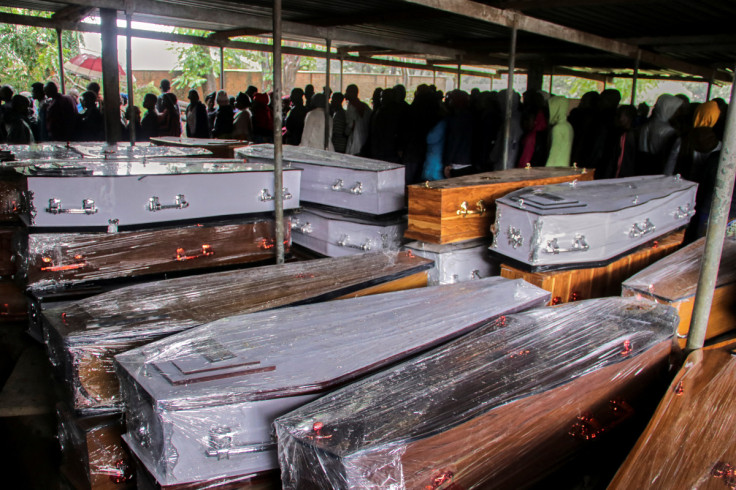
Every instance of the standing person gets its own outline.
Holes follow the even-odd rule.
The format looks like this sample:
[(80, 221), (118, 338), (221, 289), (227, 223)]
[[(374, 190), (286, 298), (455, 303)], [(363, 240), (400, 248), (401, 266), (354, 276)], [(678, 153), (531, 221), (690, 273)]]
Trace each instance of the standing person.
[(207, 107), (200, 101), (199, 93), (195, 90), (190, 90), (188, 94), (188, 98), (190, 102), (186, 109), (186, 136), (192, 138), (209, 138), (209, 128)]
[(400, 151), (399, 147), (401, 127), (401, 113), (393, 89), (384, 89), (382, 94), (380, 107), (374, 111), (371, 121), (370, 132), (370, 152), (371, 158), (396, 163), (400, 162)]
[(158, 125), (159, 136), (170, 136), (177, 137), (181, 136), (181, 124), (178, 107), (175, 96), (170, 93), (165, 93), (163, 99), (163, 112), (158, 114), (159, 127)]
[(290, 96), (291, 108), (284, 121), (284, 125), (286, 129), (285, 138), (285, 144), (295, 145), (298, 146), (301, 141), (304, 128), (304, 122), (308, 111), (304, 104), (304, 92), (299, 88), (294, 88), (291, 92)]
[(78, 135), (79, 141), (101, 141), (105, 139), (104, 128), (104, 119), (102, 114), (98, 107), (96, 94), (90, 91), (85, 91), (81, 97), (81, 101), (84, 111), (80, 116), (80, 121)]
[(568, 122), (567, 115), (569, 103), (567, 98), (560, 96), (554, 96), (549, 99), (549, 123), (550, 127), (549, 134), (550, 146), (549, 153), (546, 163), (546, 167), (559, 166), (570, 166), (570, 162), (573, 142), (574, 137), (573, 126)]
[(48, 101), (44, 92), (44, 85), (40, 82), (36, 82), (32, 84), (31, 89), (32, 97), (35, 102), (36, 124), (34, 130), (34, 135), (37, 142), (48, 141), (48, 133), (46, 123)]
[(471, 158), (473, 127), (473, 117), (469, 107), (469, 93), (457, 89), (450, 92), (447, 96), (447, 105), (450, 113), (446, 119), (446, 129), (444, 153), (445, 177), (466, 175), (476, 172)]
[(240, 92), (235, 99), (235, 107), (238, 111), (234, 118), (232, 138), (247, 141), (253, 141), (252, 115), (250, 111), (251, 102), (250, 99), (246, 93)]
[[(308, 112), (305, 118), (304, 127), (300, 144), (299, 146), (321, 149), (325, 148), (324, 140), (325, 138), (325, 107), (326, 99), (323, 93), (313, 95), (312, 100), (314, 108)], [(334, 147), (331, 141), (328, 141), (328, 151), (334, 151)], [(328, 131), (332, 132), (332, 120), (329, 119)]]
[(14, 95), (11, 100), (11, 110), (5, 116), (5, 124), (6, 141), (11, 144), (30, 144), (35, 142), (32, 130), (28, 120), (30, 101), (24, 95)]
[(269, 95), (264, 93), (256, 93), (252, 106), (254, 142), (259, 143), (266, 143), (273, 142), (273, 115), (269, 100)]
[(427, 109), (432, 111), (426, 113), (428, 117), (426, 123), (431, 128), (426, 136), (426, 155), (421, 175), (421, 179), (426, 181), (433, 180), (440, 180), (444, 178), (443, 171), (443, 159), (446, 128), (446, 121), (440, 101), (436, 99), (435, 103), (431, 105), (427, 105)]
[[(161, 92), (159, 96), (157, 101), (156, 110), (161, 114), (164, 110), (165, 103), (164, 99), (166, 94), (170, 93), (170, 81), (167, 79), (162, 79), (159, 88)], [(175, 95), (174, 96), (174, 101), (178, 102)]]
[(307, 110), (308, 111), (314, 108), (314, 104), (312, 100), (315, 93), (315, 87), (311, 84), (307, 84), (304, 89), (303, 93), (304, 95), (305, 101), (304, 105)]
[[(513, 168), (519, 158), (520, 142), (523, 133), (521, 125), (521, 115), (519, 109), (520, 97), (518, 93), (513, 90), (511, 100), (511, 109), (510, 132), (508, 156), (508, 162), (503, 161), (504, 152), (505, 134), (505, 123), (502, 124), (495, 137), (495, 143), (491, 151), (490, 157), (491, 167), (494, 170), (503, 170), (509, 168)], [(508, 89), (504, 89), (498, 92), (498, 102), (499, 112), (505, 121)]]
[(256, 94), (258, 93), (258, 88), (252, 85), (250, 85), (246, 90), (246, 94), (249, 98), (251, 102), (253, 102)]
[(360, 100), (358, 96), (359, 92), (358, 88), (355, 84), (351, 84), (346, 88), (345, 97), (348, 102), (348, 107), (346, 111), (346, 128), (345, 133), (348, 139), (345, 153), (355, 155), (360, 153), (368, 138), (369, 122), (371, 118), (372, 111), (365, 103)]
[(222, 90), (217, 92), (216, 102), (219, 105), (216, 113), (212, 131), (212, 138), (227, 139), (231, 137), (233, 131), (234, 111), (226, 91)]
[(146, 110), (140, 124), (140, 132), (135, 133), (138, 141), (148, 141), (151, 137), (155, 137), (159, 136), (159, 118), (156, 110), (157, 98), (153, 93), (148, 93), (144, 95), (143, 106)]
[(46, 123), (49, 139), (53, 141), (71, 141), (74, 139), (78, 115), (75, 102), (70, 96), (59, 93), (58, 88), (54, 82), (48, 82), (44, 87), (44, 91), (46, 95), (50, 100), (47, 111), (46, 119)]
[(654, 107), (651, 119), (646, 122), (640, 129), (638, 154), (640, 175), (654, 175), (663, 173), (667, 159), (678, 136), (676, 129), (670, 124), (670, 120), (683, 103), (682, 99), (668, 94), (661, 94), (657, 100)]
[[(523, 102), (523, 109), (521, 117), (522, 127), (524, 133), (521, 140), (520, 157), (516, 166), (523, 169), (528, 163), (532, 166), (542, 166), (547, 159), (548, 121), (547, 108), (547, 104), (541, 92), (534, 90), (530, 90), (524, 93)], [(564, 114), (565, 120), (568, 114)]]
[(345, 133), (346, 125), (346, 112), (343, 107), (344, 95), (340, 92), (336, 92), (332, 95), (330, 109), (333, 114), (332, 119), (332, 132), (331, 141), (336, 152), (341, 153), (345, 153), (347, 145), (347, 137)]

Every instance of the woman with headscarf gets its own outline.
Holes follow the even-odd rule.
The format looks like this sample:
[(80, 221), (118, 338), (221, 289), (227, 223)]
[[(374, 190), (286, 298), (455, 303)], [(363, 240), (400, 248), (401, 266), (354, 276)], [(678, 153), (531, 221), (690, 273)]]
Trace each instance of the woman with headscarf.
[(190, 103), (186, 109), (186, 136), (192, 138), (209, 138), (209, 126), (207, 108), (200, 100), (199, 93), (195, 90), (190, 90), (188, 96)]
[[(325, 109), (326, 99), (323, 93), (312, 94), (312, 109), (307, 114), (304, 120), (304, 126), (299, 146), (321, 149), (325, 149)], [(335, 151), (330, 137), (328, 139), (328, 151)], [(332, 119), (328, 117), (329, 125), (328, 134), (332, 135)]]
[(666, 175), (679, 174), (687, 180), (692, 180), (699, 172), (698, 166), (702, 165), (712, 152), (720, 151), (721, 143), (713, 129), (720, 116), (720, 110), (716, 102), (710, 101), (698, 106), (694, 115), (693, 129), (687, 132), (685, 136), (678, 139), (674, 145), (665, 169)]
[(682, 99), (668, 94), (661, 94), (658, 99), (653, 110), (651, 119), (640, 128), (639, 135), (637, 163), (639, 175), (651, 175), (663, 173), (666, 162), (678, 135), (674, 127), (670, 124), (670, 120), (683, 103)]
[(249, 109), (251, 105), (250, 97), (245, 92), (240, 92), (235, 99), (235, 107), (238, 111), (234, 117), (232, 137), (239, 140), (249, 141), (253, 141), (252, 115)]
[(233, 109), (226, 91), (220, 90), (217, 94), (216, 100), (218, 107), (213, 124), (212, 135), (213, 138), (223, 139), (227, 139), (231, 137), (233, 129), (234, 115)]
[(175, 95), (173, 93), (167, 92), (158, 99), (162, 101), (163, 112), (158, 115), (159, 121), (159, 136), (172, 136), (177, 137), (181, 136), (181, 122), (179, 116), (179, 112)]
[(549, 99), (549, 123), (550, 127), (549, 134), (550, 145), (549, 150), (549, 154), (545, 164), (547, 167), (558, 166), (570, 166), (571, 153), (572, 149), (574, 132), (572, 126), (567, 119), (567, 115), (569, 103), (567, 98), (560, 96), (554, 96)]
[(372, 111), (367, 105), (359, 99), (359, 92), (358, 87), (354, 84), (350, 84), (346, 89), (345, 94), (345, 98), (348, 102), (348, 106), (346, 110), (346, 126), (345, 133), (348, 138), (346, 154), (357, 155), (361, 152), (368, 139), (369, 133), (369, 124), (371, 119)]
[(517, 167), (524, 168), (528, 163), (532, 166), (542, 166), (547, 159), (547, 140), (548, 118), (545, 112), (546, 103), (542, 93), (532, 90), (525, 92), (522, 115), (522, 126), (524, 133), (521, 140), (521, 149)]

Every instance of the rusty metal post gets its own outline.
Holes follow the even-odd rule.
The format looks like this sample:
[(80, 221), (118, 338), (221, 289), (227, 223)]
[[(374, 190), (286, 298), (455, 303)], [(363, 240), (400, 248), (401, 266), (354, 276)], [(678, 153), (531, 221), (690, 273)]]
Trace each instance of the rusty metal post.
[(115, 146), (120, 139), (120, 95), (118, 53), (117, 48), (117, 11), (113, 9), (100, 9), (101, 24), (102, 58), (103, 88), (103, 97), (106, 143)]
[(331, 51), (331, 40), (326, 38), (326, 46), (327, 50), (326, 59), (326, 82), (324, 91), (325, 97), (325, 104), (324, 111), (325, 109), (324, 147), (325, 151), (329, 149), (329, 144), (331, 135), (329, 123), (331, 119), (329, 110), (330, 106), (329, 102), (330, 100), (330, 73)]
[(273, 99), (271, 103), (273, 111), (274, 161), (274, 190), (275, 220), (276, 264), (284, 264), (284, 220), (283, 191), (283, 158), (282, 135), (282, 111), (281, 107), (282, 87), (282, 16), (281, 0), (273, 0)]
[(458, 61), (457, 76), (457, 89), (460, 90), (461, 90), (461, 81), (462, 71), (461, 73), (462, 68), (462, 64), (459, 62)]
[(553, 66), (550, 71), (549, 80), (549, 88), (548, 93), (549, 91), (550, 96), (553, 95), (553, 85), (554, 71), (555, 71)]
[(58, 56), (59, 70), (59, 74), (60, 90), (62, 94), (66, 94), (65, 87), (65, 82), (64, 67), (63, 54), (62, 29), (56, 29), (57, 35)]
[(136, 121), (134, 102), (134, 85), (132, 65), (132, 43), (131, 34), (132, 14), (126, 12), (126, 58), (128, 105), (129, 117), (130, 117), (128, 127), (131, 145), (135, 145), (136, 137), (136, 129), (135, 125)]
[(220, 90), (224, 90), (225, 86), (224, 73), (225, 75), (224, 66), (224, 47), (220, 46), (220, 69), (219, 73), (220, 79)]
[(634, 69), (632, 80), (632, 88), (631, 99), (630, 105), (636, 105), (636, 95), (638, 78), (640, 65), (641, 51), (637, 49), (637, 56), (635, 60), (635, 64)]
[(509, 60), (508, 78), (506, 100), (506, 106), (504, 127), (503, 150), (503, 169), (507, 169), (513, 167), (508, 160), (510, 151), (511, 125), (514, 77), (517, 37), (517, 27), (515, 21), (511, 35), (511, 46)]
[(736, 102), (736, 91), (732, 85), (731, 97), (724, 135), (723, 147), (722, 147), (711, 206), (702, 263), (686, 347), (687, 352), (699, 349), (703, 346), (718, 274), (733, 190), (736, 173), (736, 111), (733, 106)]
[(344, 67), (344, 56), (340, 54), (340, 92), (342, 93), (344, 89), (343, 79)]
[(711, 94), (713, 82), (713, 78), (709, 79), (707, 87), (706, 97), (705, 101), (707, 102), (710, 101)]

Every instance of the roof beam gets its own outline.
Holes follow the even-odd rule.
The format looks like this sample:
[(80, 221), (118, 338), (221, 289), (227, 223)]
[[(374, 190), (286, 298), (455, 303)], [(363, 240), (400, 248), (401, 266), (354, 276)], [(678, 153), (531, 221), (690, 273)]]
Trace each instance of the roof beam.
[(736, 42), (736, 35), (732, 34), (717, 34), (713, 35), (693, 36), (661, 36), (639, 37), (619, 39), (624, 42), (641, 46), (654, 46), (682, 44), (688, 45), (701, 44), (709, 44), (732, 43)]
[[(379, 47), (453, 58), (463, 55), (462, 51), (437, 45), (400, 39), (393, 39), (385, 36), (363, 33), (332, 27), (322, 27), (289, 21), (282, 21), (283, 34), (306, 37), (314, 39), (339, 41), (371, 45)], [(206, 9), (161, 1), (143, 1), (132, 4), (131, 12), (175, 19), (197, 20), (213, 22), (236, 28), (251, 28), (268, 32), (272, 32), (272, 20), (270, 16), (244, 14), (214, 7)], [(66, 3), (91, 7), (118, 9), (122, 7), (120, 0), (65, 0)]]
[(317, 26), (328, 27), (346, 26), (366, 24), (381, 24), (394, 23), (409, 20), (419, 20), (427, 18), (435, 18), (444, 14), (434, 10), (412, 7), (402, 9), (394, 9), (392, 10), (384, 9), (324, 17), (312, 17), (299, 19), (298, 22)]
[(523, 11), (525, 10), (557, 8), (562, 7), (574, 7), (589, 6), (612, 5), (631, 3), (643, 4), (656, 2), (661, 0), (496, 0), (488, 3), (502, 9), (511, 9)]
[(251, 36), (257, 36), (265, 34), (270, 34), (272, 31), (265, 31), (265, 33), (262, 29), (242, 28), (237, 29), (231, 29), (222, 31), (218, 31), (214, 32), (208, 36), (208, 39), (215, 40), (226, 40), (234, 37)]
[(91, 7), (73, 5), (69, 5), (55, 12), (51, 17), (54, 21), (71, 22), (80, 22), (92, 13), (95, 9)]
[[(588, 47), (634, 59), (640, 56), (641, 61), (663, 67), (699, 76), (709, 79), (715, 72), (711, 69), (652, 52), (640, 50), (637, 46), (618, 41), (532, 17), (513, 11), (496, 8), (470, 0), (404, 0), (404, 2), (421, 5), (454, 14), (510, 28), (515, 26), (520, 30)], [(718, 73), (718, 77), (725, 76)]]

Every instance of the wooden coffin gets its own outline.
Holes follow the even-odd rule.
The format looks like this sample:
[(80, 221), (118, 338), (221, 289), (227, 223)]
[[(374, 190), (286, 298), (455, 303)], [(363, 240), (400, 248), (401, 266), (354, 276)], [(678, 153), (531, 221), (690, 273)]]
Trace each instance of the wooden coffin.
[(385, 254), (367, 254), (360, 257), (320, 260), (208, 274), (153, 282), (122, 288), (56, 308), (46, 308), (41, 313), (44, 324), (44, 333), (52, 362), (61, 378), (67, 381), (67, 394), (74, 409), (82, 413), (92, 413), (120, 408), (119, 386), (112, 364), (114, 355), (172, 334), (225, 317), (289, 305), (327, 300), (381, 286), (387, 289), (426, 286), (426, 271), (431, 265), (430, 261), (401, 252)]
[(68, 146), (72, 149), (77, 152), (87, 159), (121, 160), (138, 159), (179, 158), (216, 158), (209, 150), (199, 147), (184, 147), (180, 148), (166, 147), (144, 144), (137, 144), (133, 146), (125, 143), (120, 143), (114, 146), (111, 146), (101, 142), (94, 142), (92, 143), (75, 143)]
[(520, 278), (550, 292), (552, 297), (551, 304), (556, 304), (587, 299), (620, 295), (622, 282), (634, 274), (678, 249), (684, 238), (684, 230), (679, 230), (651, 242), (633, 251), (627, 255), (605, 266), (557, 271), (535, 272), (528, 272), (506, 264), (501, 265), (500, 276), (512, 279)]
[[(269, 212), (274, 210), (273, 166), (266, 164), (237, 164), (229, 160), (207, 159), (170, 159), (151, 160), (134, 159), (122, 160), (83, 160), (79, 162), (45, 162), (32, 165), (17, 166), (10, 169), (22, 177), (24, 191), (20, 217), (29, 227), (45, 229), (80, 228), (106, 231), (112, 228), (132, 229), (172, 222), (196, 222)], [(292, 209), (299, 206), (300, 169), (285, 168), (283, 178), (284, 209)]]
[[(20, 265), (19, 279), (28, 287), (39, 289), (79, 286), (117, 279), (185, 272), (208, 268), (227, 267), (254, 262), (272, 260), (275, 256), (275, 226), (272, 218), (252, 219), (246, 218), (219, 222), (111, 233), (95, 232), (61, 233), (26, 233), (18, 236), (16, 257)], [(285, 251), (290, 249), (290, 223), (288, 215), (285, 219)]]
[(637, 410), (638, 396), (647, 391), (649, 383), (666, 373), (676, 315), (672, 308), (633, 298), (607, 298), (541, 309), (503, 317), (443, 347), (348, 386), (275, 420), (282, 480), (285, 489), (519, 488), (528, 486), (576, 450), (611, 431)]
[(487, 248), (488, 244), (486, 239), (475, 239), (467, 241), (441, 245), (417, 241), (408, 243), (403, 247), (416, 254), (434, 261), (434, 266), (429, 273), (429, 285), (449, 284), (499, 275), (499, 262), (489, 256)]
[(490, 318), (542, 304), (548, 300), (547, 293), (522, 281), (510, 281), (497, 277), (455, 285), (416, 289), (226, 318), (115, 356), (126, 406), (126, 443), (162, 485), (208, 480), (212, 478), (271, 470), (278, 467), (271, 427), (273, 419), (344, 383), (411, 356), (470, 331)]
[[(677, 333), (680, 343), (684, 345), (691, 321), (705, 241), (704, 238), (691, 244), (655, 263), (623, 282), (622, 291), (623, 296), (639, 296), (676, 307), (680, 318)], [(706, 339), (711, 339), (736, 328), (736, 239), (726, 238), (724, 244), (715, 291), (706, 332)]]
[(28, 304), (27, 299), (22, 290), (13, 280), (0, 280), (0, 322), (7, 322), (25, 320), (28, 315)]
[(233, 139), (216, 139), (194, 138), (188, 138), (168, 136), (156, 137), (150, 138), (150, 144), (167, 147), (189, 148), (202, 149), (206, 150), (215, 158), (221, 158), (230, 159), (234, 158), (234, 150), (247, 144), (245, 141)]
[(490, 228), (495, 215), (495, 201), (509, 192), (529, 186), (549, 184), (579, 180), (592, 180), (595, 172), (570, 167), (566, 168), (529, 167), (525, 169), (512, 169), (478, 174), (408, 186), (408, 226), (405, 237), (437, 244), (443, 244), (490, 236)]
[(731, 349), (698, 350), (691, 353), (662, 400), (649, 424), (610, 484), (608, 488), (625, 490), (638, 488), (657, 489), (680, 489), (691, 488), (721, 490), (736, 487), (736, 398), (733, 393), (736, 388), (736, 357)]
[(516, 267), (532, 271), (570, 269), (585, 267), (597, 267), (608, 264), (653, 239), (687, 225), (694, 214), (695, 196), (698, 184), (675, 177), (659, 175), (550, 185), (521, 189), (498, 199), (494, 236), (490, 251)]
[[(366, 215), (383, 215), (401, 212), (405, 207), (405, 170), (403, 165), (311, 148), (286, 145), (283, 148), (283, 162), (303, 170), (301, 189), (303, 201)], [(258, 144), (236, 149), (236, 156), (243, 158), (247, 162), (273, 163), (273, 144)]]
[(58, 435), (63, 457), (63, 473), (79, 488), (88, 488), (94, 490), (112, 490), (135, 489), (134, 468), (127, 453), (122, 447), (123, 419), (121, 414), (106, 416), (76, 417), (67, 408), (58, 407), (57, 412), (59, 423)]
[(20, 228), (15, 226), (0, 226), (0, 280), (7, 280), (12, 278), (17, 269), (15, 260), (13, 257), (12, 248), (13, 238)]

